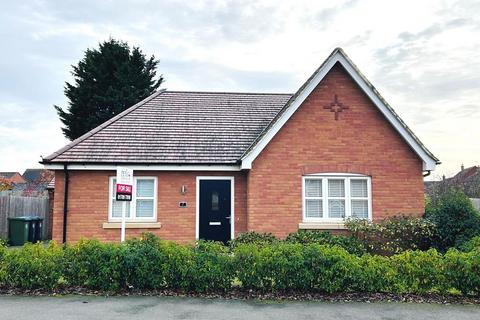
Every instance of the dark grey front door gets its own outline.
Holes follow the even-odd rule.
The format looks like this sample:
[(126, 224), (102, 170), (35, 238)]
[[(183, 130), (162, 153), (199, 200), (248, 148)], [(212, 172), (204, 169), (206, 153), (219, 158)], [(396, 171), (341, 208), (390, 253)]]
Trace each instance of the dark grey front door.
[(200, 180), (199, 201), (199, 238), (207, 240), (220, 241), (226, 243), (231, 239), (231, 180)]

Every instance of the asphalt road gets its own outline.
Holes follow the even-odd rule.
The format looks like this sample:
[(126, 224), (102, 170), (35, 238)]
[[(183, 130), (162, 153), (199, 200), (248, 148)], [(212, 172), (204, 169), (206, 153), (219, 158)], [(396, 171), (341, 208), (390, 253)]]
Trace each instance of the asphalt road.
[(390, 320), (399, 319), (414, 319), (431, 320), (452, 319), (456, 320), (469, 319), (480, 319), (480, 306), (473, 306), (400, 303), (336, 303), (314, 302), (283, 302), (241, 301), (214, 299), (159, 297), (91, 297), (75, 296), (53, 297), (38, 297), (0, 296), (0, 320), (27, 320), (31, 319), (40, 320), (111, 319), (119, 320), (126, 319), (206, 319), (210, 320), (219, 319), (320, 319), (324, 320), (333, 319), (386, 319)]

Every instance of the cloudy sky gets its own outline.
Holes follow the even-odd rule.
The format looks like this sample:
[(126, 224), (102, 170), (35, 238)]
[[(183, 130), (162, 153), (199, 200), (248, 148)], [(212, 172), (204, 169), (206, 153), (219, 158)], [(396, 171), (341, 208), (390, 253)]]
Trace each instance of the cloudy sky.
[(77, 63), (86, 49), (96, 47), (99, 42), (112, 37), (140, 47), (148, 55), (153, 54), (161, 60), (159, 71), (165, 78), (164, 88), (179, 90), (282, 92), (294, 92), (337, 46), (343, 47), (346, 52), (419, 137), (443, 163), (433, 175), (453, 175), (463, 162), (464, 166), (480, 165), (480, 14), (479, 1), (281, 1), (154, 1), (142, 0), (130, 1), (70, 0), (48, 1), (12, 1), (0, 0), (0, 36), (2, 43), (0, 60), (0, 171), (22, 171), (28, 167), (39, 167), (40, 155), (47, 155), (67, 143), (60, 130), (61, 125), (52, 105), (66, 106), (63, 88), (65, 81), (71, 81), (71, 65)]

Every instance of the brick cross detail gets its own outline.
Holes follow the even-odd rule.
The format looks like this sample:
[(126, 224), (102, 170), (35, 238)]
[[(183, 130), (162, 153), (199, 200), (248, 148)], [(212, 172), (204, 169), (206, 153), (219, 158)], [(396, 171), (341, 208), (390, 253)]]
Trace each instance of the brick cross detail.
[(344, 110), (350, 109), (349, 108), (349, 107), (344, 105), (338, 101), (338, 97), (336, 93), (334, 96), (334, 100), (330, 105), (326, 106), (324, 106), (324, 109), (330, 109), (330, 112), (334, 112), (335, 114), (335, 120), (338, 120), (339, 114), (341, 112)]

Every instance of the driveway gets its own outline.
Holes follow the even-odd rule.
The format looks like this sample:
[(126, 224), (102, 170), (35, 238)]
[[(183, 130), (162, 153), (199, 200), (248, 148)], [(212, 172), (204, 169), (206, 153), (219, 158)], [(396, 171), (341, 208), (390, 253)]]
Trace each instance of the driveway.
[(320, 319), (324, 320), (333, 319), (420, 319), (425, 320), (432, 319), (480, 319), (480, 306), (473, 306), (400, 303), (337, 303), (315, 302), (275, 302), (190, 298), (162, 297), (95, 297), (91, 296), (39, 297), (0, 296), (0, 320), (27, 320), (31, 319), (40, 320), (113, 319), (117, 320), (128, 319), (229, 319)]

